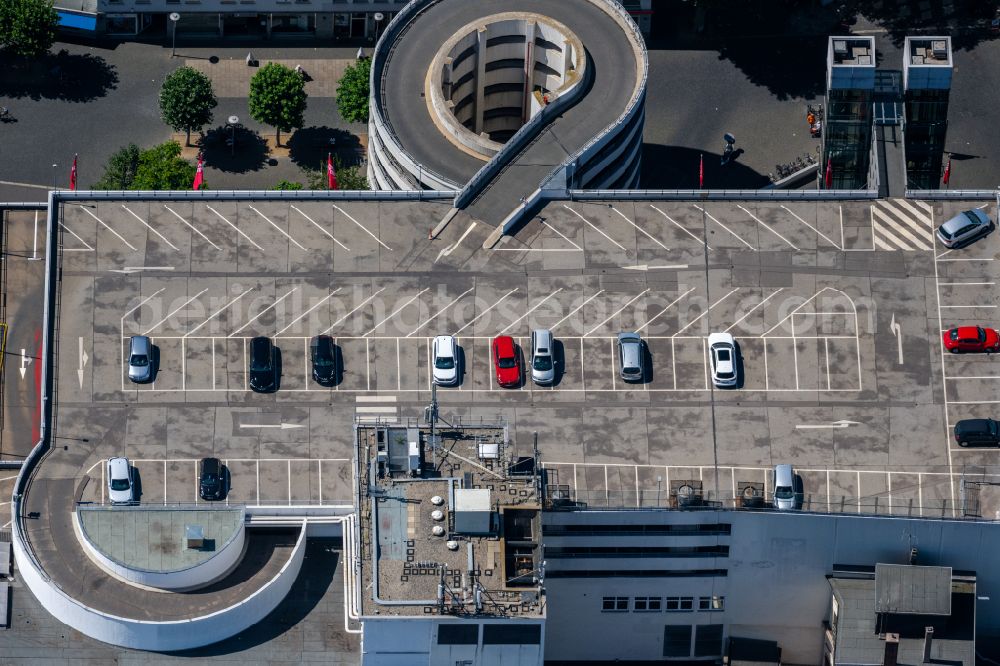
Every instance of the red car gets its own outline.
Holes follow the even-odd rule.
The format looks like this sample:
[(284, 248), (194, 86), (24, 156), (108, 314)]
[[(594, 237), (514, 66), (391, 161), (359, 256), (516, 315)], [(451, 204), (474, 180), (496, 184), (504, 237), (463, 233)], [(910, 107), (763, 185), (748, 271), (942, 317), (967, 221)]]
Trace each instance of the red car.
[(498, 336), (493, 341), (493, 357), (498, 385), (505, 387), (518, 387), (521, 382), (521, 370), (520, 357), (512, 336)]
[(945, 348), (952, 353), (969, 352), (1000, 352), (1000, 334), (994, 329), (975, 326), (964, 326), (950, 329), (943, 334), (943, 340)]

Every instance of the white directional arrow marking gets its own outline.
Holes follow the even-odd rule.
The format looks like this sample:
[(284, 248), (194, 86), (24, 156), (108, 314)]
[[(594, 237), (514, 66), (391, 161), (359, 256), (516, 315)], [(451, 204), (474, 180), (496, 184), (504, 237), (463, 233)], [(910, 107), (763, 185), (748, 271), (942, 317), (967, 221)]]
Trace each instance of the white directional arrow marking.
[(859, 425), (860, 422), (845, 420), (840, 420), (827, 424), (803, 424), (795, 425), (796, 429), (837, 429), (846, 428), (852, 425)]
[(896, 322), (895, 317), (893, 312), (891, 319), (890, 326), (890, 330), (897, 339), (898, 357), (898, 364), (901, 365), (904, 363), (903, 354), (902, 339), (901, 328), (900, 324)]
[(241, 428), (268, 428), (287, 429), (302, 428), (306, 425), (283, 422), (279, 424), (246, 424), (242, 423), (238, 425)]
[(623, 266), (622, 269), (644, 271), (660, 269), (685, 269), (689, 267), (686, 263), (681, 265), (643, 265)]
[(88, 357), (84, 349), (83, 338), (81, 335), (78, 339), (79, 360), (78, 375), (79, 385), (82, 390), (84, 368), (88, 361)]
[(31, 363), (32, 359), (26, 356), (26, 351), (23, 347), (21, 350), (21, 363), (19, 369), (21, 379), (23, 380), (25, 376), (27, 367)]

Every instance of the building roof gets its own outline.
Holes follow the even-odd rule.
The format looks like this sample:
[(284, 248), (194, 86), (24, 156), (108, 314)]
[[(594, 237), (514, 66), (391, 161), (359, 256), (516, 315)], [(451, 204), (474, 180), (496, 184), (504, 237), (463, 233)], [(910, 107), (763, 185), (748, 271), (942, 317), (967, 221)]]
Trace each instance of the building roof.
[(952, 569), (948, 567), (922, 566), (887, 564), (877, 564), (875, 575), (875, 592), (876, 596), (874, 610), (879, 613), (935, 615), (947, 616), (951, 614), (952, 578)]

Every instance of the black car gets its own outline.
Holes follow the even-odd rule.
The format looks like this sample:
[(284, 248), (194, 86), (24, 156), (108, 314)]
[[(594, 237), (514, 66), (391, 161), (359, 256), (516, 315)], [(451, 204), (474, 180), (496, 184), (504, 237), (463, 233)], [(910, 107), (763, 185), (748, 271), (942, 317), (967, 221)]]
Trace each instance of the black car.
[(249, 387), (256, 392), (267, 392), (275, 390), (277, 386), (277, 372), (274, 346), (269, 337), (257, 337), (252, 339), (250, 343), (249, 371)]
[(310, 355), (312, 366), (312, 377), (318, 383), (325, 386), (333, 385), (337, 381), (338, 374), (336, 348), (330, 336), (321, 335), (312, 338), (310, 345)]
[(974, 446), (1000, 446), (1000, 422), (990, 419), (968, 419), (958, 421), (954, 427), (955, 440), (961, 447)]
[(200, 461), (199, 486), (199, 494), (202, 500), (211, 501), (225, 499), (226, 491), (225, 479), (222, 466), (220, 460), (216, 458), (205, 458)]

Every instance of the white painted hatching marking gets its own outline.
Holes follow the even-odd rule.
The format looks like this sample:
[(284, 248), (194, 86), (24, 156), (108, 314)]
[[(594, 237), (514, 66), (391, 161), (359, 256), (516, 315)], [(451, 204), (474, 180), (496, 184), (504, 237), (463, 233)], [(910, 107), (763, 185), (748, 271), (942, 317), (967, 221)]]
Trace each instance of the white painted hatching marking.
[[(549, 222), (542, 220), (541, 224), (551, 229), (564, 240), (573, 245), (573, 250), (582, 252), (584, 250), (580, 246), (570, 239)], [(553, 251), (569, 251), (569, 249), (560, 249), (558, 250), (550, 250)]]
[(418, 299), (421, 295), (429, 290), (429, 288), (424, 288), (398, 308), (393, 312), (380, 321), (362, 337), (368, 337), (386, 322), (394, 317), (414, 301)]
[(271, 304), (263, 309), (256, 315), (250, 319), (242, 326), (228, 336), (231, 338), (236, 336), (236, 334), (245, 329), (267, 312), (275, 307), (291, 294), (298, 290), (299, 286), (294, 288), (276, 300)]
[(799, 249), (786, 238), (761, 220), (742, 205), (737, 206), (745, 212), (759, 224), (786, 243), (794, 250), (798, 251)]
[(695, 291), (695, 288), (691, 288), (676, 298), (659, 312), (648, 320), (643, 325), (636, 329), (636, 333), (640, 332), (652, 323), (658, 318), (665, 313), (678, 302), (692, 292)]
[(601, 295), (606, 290), (602, 289), (585, 300), (573, 309), (564, 317), (551, 326), (549, 330), (554, 330), (559, 326), (594, 299)]
[(145, 331), (142, 335), (147, 335), (159, 326), (167, 321), (178, 312), (188, 306), (192, 302), (208, 291), (208, 289), (203, 289), (202, 291), (195, 295), (173, 310), (165, 317)]
[(464, 297), (476, 289), (474, 287), (465, 291), (433, 315), (429, 317), (421, 323), (412, 331), (404, 337), (410, 337), (439, 316)]
[(503, 301), (518, 290), (518, 288), (513, 288), (505, 294), (493, 304), (484, 310), (471, 320), (456, 331), (455, 335), (459, 334), (488, 312), (499, 305)]
[(687, 324), (676, 332), (672, 337), (677, 337), (682, 332), (705, 316), (714, 308), (731, 295), (739, 290), (739, 288), (735, 288), (712, 304), (703, 312), (693, 319)]
[(284, 230), (267, 216), (262, 213), (253, 206), (248, 204), (248, 208), (252, 210), (271, 225), (275, 229), (301, 250), (304, 251), (308, 251), (306, 247), (303, 246)]
[(58, 223), (60, 227), (61, 227), (72, 235), (83, 244), (86, 248), (63, 248), (63, 252), (70, 251), (95, 251), (95, 248), (91, 246), (78, 235), (70, 229), (64, 224), (60, 220)]
[(707, 248), (709, 250), (713, 250), (706, 242), (699, 238), (693, 233), (685, 228), (660, 209), (654, 205), (650, 204), (651, 207), (659, 213), (666, 219), (673, 224), (679, 229), (687, 234)]
[(255, 288), (250, 288), (240, 294), (212, 314), (201, 323), (182, 337), (189, 337), (196, 331), (227, 309), (237, 301)]
[(828, 241), (832, 245), (839, 250), (843, 250), (843, 246), (838, 244), (809, 223), (799, 216), (785, 205), (780, 206), (793, 217), (800, 222), (814, 231), (821, 237)]
[(599, 324), (584, 334), (587, 337), (605, 325), (629, 306), (651, 290), (647, 288), (631, 299)]
[(748, 242), (727, 227), (721, 222), (709, 213), (702, 207), (697, 205), (692, 206), (700, 211), (710, 220), (714, 222), (719, 226), (745, 245), (750, 249), (756, 251), (756, 249)]
[(308, 315), (337, 293), (341, 291), (342, 288), (338, 288), (331, 292), (289, 323), (289, 324), (276, 333), (276, 337), (279, 336), (296, 323)]
[(136, 219), (169, 246), (176, 251), (180, 252), (181, 250), (177, 247), (158, 231), (144, 220), (137, 214), (122, 203), (121, 207)]
[(585, 223), (613, 244), (625, 252), (625, 247), (616, 241), (588, 220), (582, 215), (563, 203), (563, 207), (570, 211)]
[(669, 248), (631, 220), (615, 207), (611, 209), (630, 224), (638, 231), (643, 234), (663, 249), (665, 250), (669, 250)]
[(511, 330), (515, 326), (527, 317), (539, 307), (551, 298), (563, 290), (563, 288), (561, 287), (551, 293), (531, 308), (523, 315), (510, 324), (499, 333), (504, 334)]
[(351, 215), (337, 205), (333, 205), (333, 208), (340, 212), (370, 236), (384, 248), (389, 251), (393, 251), (392, 248), (387, 245)]
[(778, 288), (777, 291), (773, 292), (752, 308), (735, 322), (726, 329), (725, 332), (729, 332), (731, 330), (747, 318), (751, 314), (766, 303), (771, 298), (781, 292), (785, 288)]
[(329, 232), (323, 227), (302, 211), (297, 207), (291, 204), (290, 208), (296, 211), (315, 226), (323, 233), (326, 235), (338, 245), (346, 251), (350, 252), (350, 249), (336, 238), (333, 234)]
[(81, 205), (80, 208), (118, 238), (128, 247), (133, 251), (139, 251), (131, 244), (117, 232), (102, 220), (94, 214), (87, 208)]
[(190, 223), (182, 216), (164, 203), (164, 208), (171, 213), (209, 244), (218, 251), (221, 251), (221, 248), (213, 242), (199, 230)]
[(380, 294), (386, 288), (381, 288), (370, 296), (364, 300), (349, 312), (332, 324), (324, 333), (330, 333), (336, 326), (344, 321)]
[(235, 224), (230, 221), (224, 216), (211, 206), (206, 206), (206, 208), (212, 212), (231, 227), (239, 234), (256, 248), (261, 251), (264, 249), (254, 241)]

